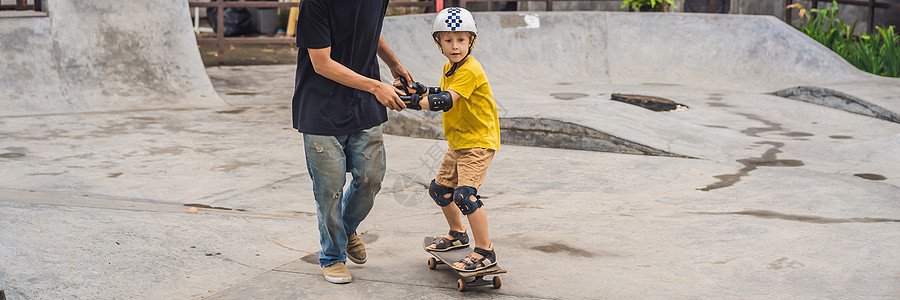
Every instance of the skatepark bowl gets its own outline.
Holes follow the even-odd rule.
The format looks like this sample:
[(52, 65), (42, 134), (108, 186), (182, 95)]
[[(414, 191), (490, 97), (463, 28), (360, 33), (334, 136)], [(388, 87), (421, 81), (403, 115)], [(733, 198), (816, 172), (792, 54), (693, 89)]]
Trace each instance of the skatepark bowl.
[[(490, 235), (505, 273), (502, 288), (465, 292), (499, 298), (900, 298), (900, 201), (900, 80), (863, 73), (803, 34), (772, 16), (604, 12), (475, 12), (479, 32), (473, 55), (483, 64), (499, 107), (503, 145), (492, 162), (487, 179), (478, 190), (490, 219)], [(357, 231), (367, 247), (366, 265), (348, 264), (354, 283), (336, 286), (324, 281), (318, 262), (317, 215), (300, 135), (291, 126), (290, 103), (295, 65), (202, 67), (185, 0), (99, 1), (47, 1), (48, 16), (0, 19), (0, 202), (0, 292), (9, 299), (128, 298), (144, 299), (457, 298), (455, 274), (427, 269), (421, 237), (446, 232), (446, 222), (426, 192), (446, 149), (439, 113), (416, 111), (391, 112), (383, 127), (388, 167), (373, 209)], [(386, 17), (382, 35), (417, 82), (436, 87), (445, 60), (429, 36), (433, 14)], [(653, 110), (637, 105), (647, 99), (677, 108)], [(381, 65), (382, 81), (390, 81), (390, 71)]]

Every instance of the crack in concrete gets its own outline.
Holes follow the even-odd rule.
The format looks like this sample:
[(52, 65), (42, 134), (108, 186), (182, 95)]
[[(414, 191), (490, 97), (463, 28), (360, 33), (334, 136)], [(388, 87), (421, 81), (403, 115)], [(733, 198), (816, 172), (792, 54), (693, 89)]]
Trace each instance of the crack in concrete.
[(867, 217), (861, 218), (830, 218), (817, 216), (789, 214), (781, 213), (768, 210), (744, 210), (746, 211), (730, 212), (690, 212), (691, 214), (708, 215), (736, 215), (751, 216), (766, 219), (777, 219), (809, 223), (820, 224), (858, 223), (888, 223), (892, 222), (896, 223), (900, 223), (900, 219), (878, 218), (871, 218)]

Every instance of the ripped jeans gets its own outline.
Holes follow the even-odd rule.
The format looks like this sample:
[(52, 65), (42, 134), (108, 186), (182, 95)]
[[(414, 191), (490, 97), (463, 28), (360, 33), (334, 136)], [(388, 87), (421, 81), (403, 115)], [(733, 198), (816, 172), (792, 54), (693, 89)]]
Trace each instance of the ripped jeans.
[[(313, 184), (313, 191), (317, 206), (318, 226), (322, 250), (319, 255), (320, 266), (325, 267), (338, 262), (346, 261), (345, 249), (348, 241), (348, 235), (356, 232), (359, 225), (372, 209), (375, 195), (379, 192), (385, 173), (385, 156), (381, 124), (353, 134), (339, 136), (328, 136), (303, 134), (304, 146), (308, 170)], [(344, 193), (347, 172), (351, 173), (352, 179), (348, 188)]]

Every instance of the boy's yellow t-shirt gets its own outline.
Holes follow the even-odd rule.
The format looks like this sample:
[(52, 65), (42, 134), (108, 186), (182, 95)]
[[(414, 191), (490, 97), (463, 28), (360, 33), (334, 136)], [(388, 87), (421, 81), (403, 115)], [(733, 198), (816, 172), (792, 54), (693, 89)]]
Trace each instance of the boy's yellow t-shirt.
[[(499, 150), (500, 142), (499, 117), (496, 103), (485, 73), (479, 62), (470, 56), (450, 77), (442, 76), (440, 83), (441, 90), (452, 90), (461, 95), (450, 110), (442, 114), (443, 131), (450, 148), (455, 150), (469, 148), (484, 148)], [(446, 74), (452, 66), (452, 62), (447, 62), (444, 66), (442, 74)]]

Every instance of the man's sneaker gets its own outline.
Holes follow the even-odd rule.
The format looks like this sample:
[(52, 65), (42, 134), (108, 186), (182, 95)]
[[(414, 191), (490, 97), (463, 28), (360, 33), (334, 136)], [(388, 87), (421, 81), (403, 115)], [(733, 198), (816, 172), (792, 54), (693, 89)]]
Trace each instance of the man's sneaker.
[(348, 236), (348, 241), (346, 249), (346, 252), (348, 259), (357, 264), (364, 264), (367, 260), (366, 252), (364, 244), (356, 233), (355, 233)]
[(339, 262), (323, 268), (323, 272), (326, 280), (332, 283), (349, 283), (352, 279), (351, 275), (344, 262)]

